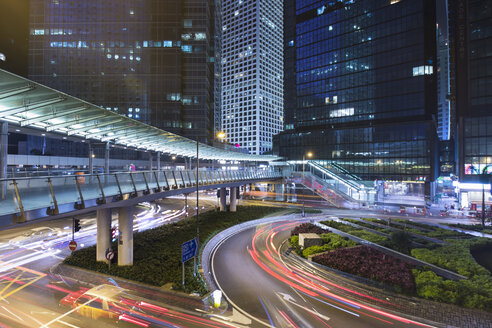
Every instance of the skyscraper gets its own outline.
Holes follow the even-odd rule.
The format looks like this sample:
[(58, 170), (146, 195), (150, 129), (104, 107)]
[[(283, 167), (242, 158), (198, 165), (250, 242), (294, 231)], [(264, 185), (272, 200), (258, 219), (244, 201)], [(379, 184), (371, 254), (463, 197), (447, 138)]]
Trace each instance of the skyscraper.
[(437, 106), (436, 52), (436, 14), (435, 1), (423, 0), (363, 0), (309, 1), (285, 2), (285, 35), (284, 39), (286, 63), (285, 81), (286, 121), (286, 131), (275, 137), (274, 152), (289, 159), (300, 159), (310, 150), (316, 159), (335, 162), (346, 170), (365, 179), (375, 179), (409, 181), (432, 181), (436, 178), (437, 158), (436, 110)]
[(479, 181), (479, 176), (487, 166), (487, 173), (492, 172), (492, 42), (492, 0), (455, 0), (450, 2), (454, 23), (456, 74), (456, 102), (458, 134), (458, 171), (461, 181)]
[(214, 60), (213, 56), (214, 34), (214, 3), (206, 0), (196, 1), (121, 0), (117, 1), (105, 0), (101, 1), (31, 0), (30, 17), (29, 78), (129, 117), (187, 137), (204, 136), (213, 137), (214, 121)]
[(283, 14), (282, 1), (274, 0), (222, 0), (222, 128), (226, 134), (228, 142), (249, 150), (252, 154), (261, 154), (272, 150), (272, 136), (283, 130)]
[(451, 139), (452, 133), (452, 128), (454, 125), (452, 119), (451, 106), (449, 97), (450, 93), (449, 68), (449, 43), (447, 37), (447, 31), (445, 31), (446, 26), (438, 26), (437, 31), (437, 62), (438, 106), (438, 123), (437, 132), (440, 140), (446, 141)]

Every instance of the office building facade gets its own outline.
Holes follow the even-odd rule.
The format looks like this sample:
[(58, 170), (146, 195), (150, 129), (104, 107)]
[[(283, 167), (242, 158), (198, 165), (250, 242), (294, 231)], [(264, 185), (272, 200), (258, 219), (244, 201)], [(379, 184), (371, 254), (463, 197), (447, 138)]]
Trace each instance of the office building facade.
[(480, 182), (479, 176), (485, 169), (487, 174), (492, 173), (492, 0), (456, 0), (450, 2), (453, 9), (452, 13), (454, 22), (456, 70), (456, 97), (458, 136), (458, 173), (461, 181), (468, 182)]
[(275, 137), (274, 152), (289, 159), (299, 160), (310, 150), (316, 159), (335, 162), (354, 174), (366, 179), (409, 181), (432, 181), (436, 178), (437, 146), (436, 121), (437, 103), (436, 52), (436, 14), (435, 1), (421, 0), (313, 1), (300, 0), (285, 4), (285, 36), (284, 41), (286, 62), (285, 83), (286, 119), (285, 123), (286, 131)]
[(226, 135), (227, 141), (254, 154), (261, 154), (272, 150), (272, 136), (283, 130), (283, 12), (282, 1), (272, 0), (222, 0), (222, 51), (221, 55), (222, 75), (222, 128)]
[(214, 41), (214, 1), (174, 1), (140, 0), (102, 1), (30, 0), (29, 78), (126, 116), (178, 134), (193, 138), (200, 136), (201, 141), (211, 141), (214, 133)]

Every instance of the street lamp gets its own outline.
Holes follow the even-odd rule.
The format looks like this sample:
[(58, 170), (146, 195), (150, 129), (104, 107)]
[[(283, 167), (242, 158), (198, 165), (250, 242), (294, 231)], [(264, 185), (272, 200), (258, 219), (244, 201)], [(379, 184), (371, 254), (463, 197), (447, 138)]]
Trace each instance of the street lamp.
[(305, 157), (311, 158), (313, 156), (312, 152), (308, 152), (308, 153), (303, 155), (302, 168), (302, 182), (303, 186), (302, 193), (302, 217), (305, 217), (305, 209), (304, 198), (305, 194), (304, 189), (305, 189), (304, 182), (304, 175), (305, 161)]
[[(199, 251), (199, 196), (199, 140), (200, 136), (197, 136), (196, 139), (196, 233), (197, 247)], [(225, 134), (224, 132), (220, 132), (216, 134), (219, 139), (224, 139), (226, 135)], [(198, 273), (198, 268), (196, 258), (195, 256), (195, 275), (197, 271)], [(191, 168), (191, 157), (190, 159), (190, 170)], [(208, 136), (203, 136), (206, 137)]]

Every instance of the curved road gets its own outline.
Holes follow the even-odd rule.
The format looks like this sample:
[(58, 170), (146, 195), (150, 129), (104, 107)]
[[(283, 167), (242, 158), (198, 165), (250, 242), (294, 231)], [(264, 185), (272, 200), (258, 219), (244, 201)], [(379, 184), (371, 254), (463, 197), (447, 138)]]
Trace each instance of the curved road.
[(387, 303), (386, 306), (392, 306), (385, 300), (381, 300), (341, 287), (330, 281), (328, 276), (320, 272), (315, 268), (296, 261), (288, 260), (282, 255), (288, 248), (286, 241), (292, 228), (301, 222), (290, 220), (253, 227), (233, 235), (226, 239), (215, 249), (211, 259), (211, 266), (216, 283), (234, 307), (250, 317), (254, 321), (254, 326), (263, 327), (358, 327), (362, 328), (373, 327), (431, 327), (426, 324), (414, 321), (372, 306), (367, 302), (370, 297), (372, 303)]

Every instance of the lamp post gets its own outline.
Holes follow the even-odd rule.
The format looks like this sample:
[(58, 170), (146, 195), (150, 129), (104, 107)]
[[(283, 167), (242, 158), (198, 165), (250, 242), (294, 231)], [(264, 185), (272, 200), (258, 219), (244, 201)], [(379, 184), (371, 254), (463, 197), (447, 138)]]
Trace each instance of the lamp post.
[[(304, 175), (305, 161), (305, 157), (311, 158), (313, 154), (311, 152), (307, 152), (309, 153), (303, 155), (302, 168), (302, 184), (304, 185)], [(302, 194), (302, 217), (305, 217), (305, 203), (304, 198), (305, 194), (304, 189), (305, 191), (305, 185), (304, 187), (303, 185)]]
[[(199, 251), (199, 195), (199, 140), (200, 136), (197, 136), (196, 139), (196, 233), (197, 247)], [(221, 139), (225, 138), (225, 133), (220, 131), (217, 135), (218, 138)], [(196, 257), (194, 258), (195, 274), (198, 272), (198, 268), (197, 264)], [(190, 159), (190, 170), (191, 168), (191, 157)]]

